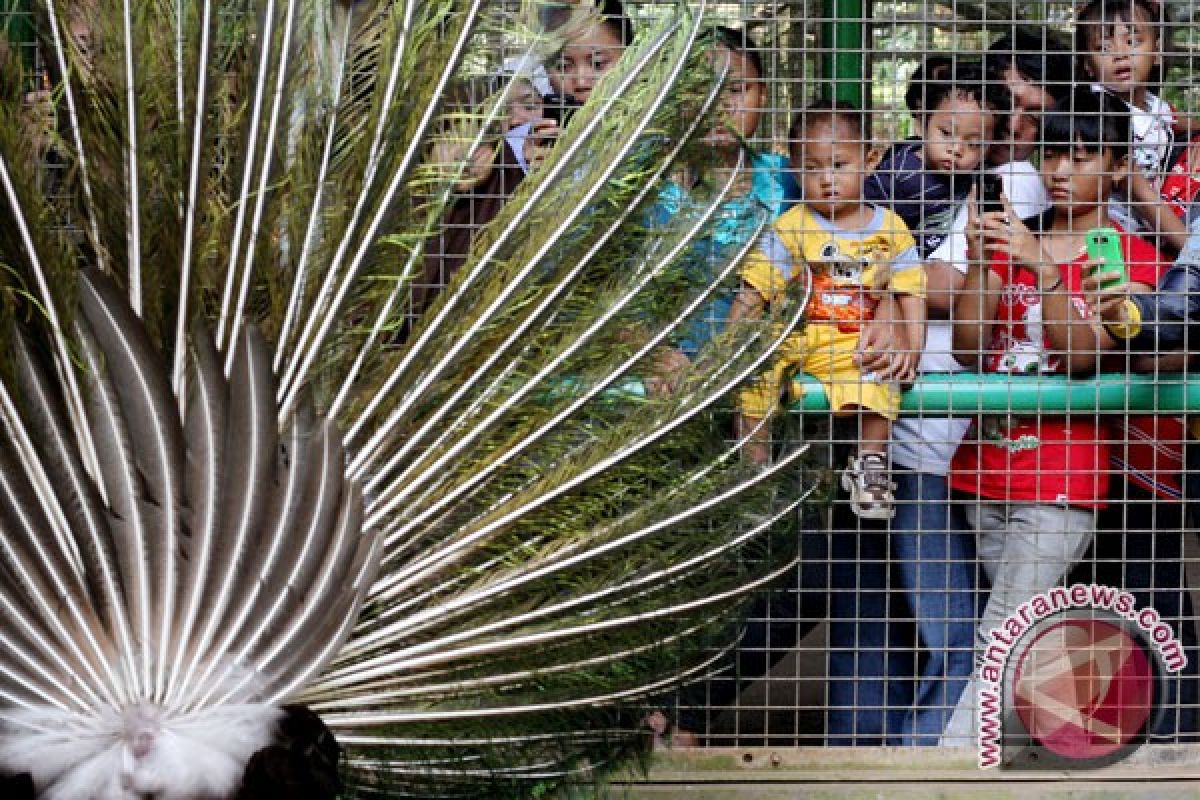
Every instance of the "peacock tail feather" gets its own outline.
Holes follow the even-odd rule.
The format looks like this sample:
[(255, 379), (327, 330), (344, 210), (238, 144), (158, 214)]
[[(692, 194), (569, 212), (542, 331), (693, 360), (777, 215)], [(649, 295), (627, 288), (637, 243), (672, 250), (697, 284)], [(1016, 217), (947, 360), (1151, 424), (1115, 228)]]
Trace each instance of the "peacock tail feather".
[[(449, 99), (499, 17), (483, 0), (38, 1), (41, 43), (57, 85), (52, 177), (31, 150), (20, 107), (27, 80), (13, 64), (0, 71), (0, 244), (3, 323), (0, 327), (0, 609), (0, 769), (31, 771), (45, 797), (225, 797), (237, 784), (249, 755), (269, 742), (282, 703), (308, 703), (350, 748), (344, 775), (355, 795), (398, 797), (530, 796), (611, 768), (638, 746), (637, 718), (622, 709), (711, 671), (734, 641), (740, 602), (796, 563), (786, 524), (804, 497), (778, 488), (804, 452), (796, 448), (765, 469), (745, 466), (718, 410), (731, 391), (754, 377), (801, 318), (802, 293), (768, 320), (737, 324), (705, 346), (665, 392), (632, 389), (710, 299), (734, 283), (736, 265), (754, 240), (698, 270), (699, 253), (739, 172), (710, 197), (663, 215), (663, 188), (712, 124), (722, 77), (705, 54), (703, 12), (680, 7), (649, 24), (536, 170), (477, 238), (457, 276), (418, 321), (405, 318), (406, 301), (465, 164), (432, 160), (431, 142), (450, 131), (485, 145), (504, 96), (467, 113)], [(527, 11), (529, 53), (554, 52), (554, 32), (535, 31), (539, 7)]]

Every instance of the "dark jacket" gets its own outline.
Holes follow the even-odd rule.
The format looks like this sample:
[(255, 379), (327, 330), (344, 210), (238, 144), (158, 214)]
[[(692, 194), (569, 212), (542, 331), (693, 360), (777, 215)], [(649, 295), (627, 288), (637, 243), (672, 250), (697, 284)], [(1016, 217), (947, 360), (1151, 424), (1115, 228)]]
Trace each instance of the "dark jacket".
[(1139, 308), (1142, 318), (1142, 330), (1131, 341), (1131, 347), (1136, 350), (1154, 352), (1166, 352), (1186, 349), (1190, 351), (1200, 350), (1200, 263), (1177, 262), (1161, 277), (1155, 292), (1131, 295), (1131, 299)]
[(411, 313), (414, 319), (418, 318), (429, 308), (440, 293), (466, 261), (476, 232), (497, 216), (523, 179), (524, 174), (507, 139), (501, 138), (502, 148), (497, 155), (494, 167), (488, 179), (471, 191), (454, 197), (447, 207), (439, 232), (427, 243), (422, 276), (413, 284)]

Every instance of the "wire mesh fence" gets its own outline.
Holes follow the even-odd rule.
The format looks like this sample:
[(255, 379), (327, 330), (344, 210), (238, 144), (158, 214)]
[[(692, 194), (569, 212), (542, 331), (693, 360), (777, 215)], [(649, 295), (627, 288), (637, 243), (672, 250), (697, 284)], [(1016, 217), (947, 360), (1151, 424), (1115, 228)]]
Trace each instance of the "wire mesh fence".
[[(745, 150), (754, 154), (752, 176), (735, 185), (741, 201), (770, 216), (772, 225), (748, 256), (722, 314), (768, 314), (779, 288), (801, 275), (810, 289), (808, 326), (780, 355), (774, 377), (728, 401), (726, 431), (749, 436), (751, 457), (766, 460), (797, 441), (812, 447), (804, 473), (788, 487), (814, 494), (792, 520), (802, 556), (788, 580), (747, 609), (741, 647), (714, 660), (714, 674), (660, 704), (676, 744), (798, 746), (960, 745), (973, 741), (992, 627), (1001, 629), (1053, 588), (1095, 584), (1130, 593), (1132, 608), (1153, 609), (1188, 662), (1176, 670), (1164, 650), (1152, 712), (1137, 730), (1155, 742), (1188, 743), (1200, 735), (1200, 667), (1192, 592), (1200, 581), (1192, 518), (1200, 451), (1189, 445), (1188, 414), (1198, 409), (1189, 374), (1191, 266), (1200, 269), (1200, 85), (1196, 84), (1197, 8), (1189, 2), (873, 2), (866, 0), (712, 3), (715, 59), (730, 69), (707, 173), (672, 176), (677, 191), (703, 197)], [(671, 8), (668, 2), (605, 3), (600, 28), (578, 32), (559, 53), (531, 52), (516, 28), (482, 31), (458, 104), (475, 109), (516, 80), (494, 121), (493, 143), (476, 156), (409, 292), (407, 324), (417, 321), (461, 264), (476, 235), (530, 170), (646, 20)], [(27, 8), (12, 2), (3, 10), (9, 44), (39, 81), (28, 88), (32, 116), (55, 99)], [(1080, 710), (1058, 700), (1057, 725)], [(782, 386), (789, 414), (773, 413)]]

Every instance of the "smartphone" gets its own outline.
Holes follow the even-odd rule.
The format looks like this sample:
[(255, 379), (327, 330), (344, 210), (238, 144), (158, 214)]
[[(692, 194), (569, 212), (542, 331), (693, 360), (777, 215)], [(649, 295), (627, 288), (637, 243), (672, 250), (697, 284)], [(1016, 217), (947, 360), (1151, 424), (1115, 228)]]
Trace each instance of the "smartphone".
[(1119, 235), (1115, 229), (1110, 227), (1091, 228), (1086, 235), (1086, 248), (1089, 259), (1102, 263), (1097, 272), (1119, 272), (1119, 277), (1101, 283), (1099, 288), (1106, 289), (1128, 281), (1128, 275), (1121, 248)]
[(1004, 208), (1001, 197), (1003, 190), (1003, 182), (999, 174), (987, 173), (981, 176), (979, 195), (981, 206), (981, 213), (1003, 212)]
[(548, 95), (543, 98), (543, 118), (556, 122), (559, 128), (565, 128), (576, 110), (581, 106), (572, 95), (561, 95), (556, 93)]

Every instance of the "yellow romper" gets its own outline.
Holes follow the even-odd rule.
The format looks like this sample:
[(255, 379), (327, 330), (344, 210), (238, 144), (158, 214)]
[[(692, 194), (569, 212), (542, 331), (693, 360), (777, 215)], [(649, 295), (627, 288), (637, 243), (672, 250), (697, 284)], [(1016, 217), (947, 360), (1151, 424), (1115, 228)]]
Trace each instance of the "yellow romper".
[(886, 288), (896, 293), (925, 297), (924, 273), (915, 241), (903, 220), (890, 210), (875, 206), (872, 219), (862, 230), (844, 230), (801, 204), (781, 216), (739, 268), (742, 281), (761, 293), (767, 305), (780, 299), (790, 280), (805, 280), (805, 259), (813, 270), (813, 291), (806, 309), (804, 328), (784, 340), (769, 372), (739, 394), (738, 405), (743, 414), (756, 418), (766, 417), (779, 401), (784, 379), (798, 370), (808, 373), (823, 383), (832, 410), (862, 406), (894, 420), (899, 410), (900, 394), (896, 386), (865, 379), (853, 359), (861, 334), (861, 320), (872, 317), (873, 305), (867, 293), (879, 267), (891, 266), (891, 275)]

